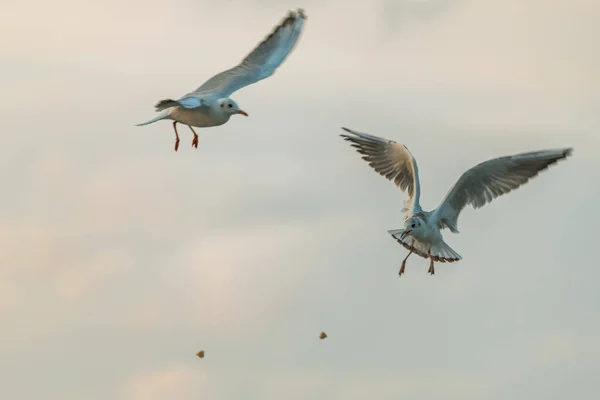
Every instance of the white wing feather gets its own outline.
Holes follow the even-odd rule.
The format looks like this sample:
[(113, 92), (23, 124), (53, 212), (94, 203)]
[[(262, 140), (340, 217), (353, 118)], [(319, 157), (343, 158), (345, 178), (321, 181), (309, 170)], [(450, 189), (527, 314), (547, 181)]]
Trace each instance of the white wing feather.
[(351, 142), (356, 149), (376, 172), (394, 182), (403, 192), (407, 190), (409, 197), (402, 210), (408, 218), (408, 212), (413, 214), (422, 211), (419, 203), (420, 191), (420, 185), (417, 165), (416, 161), (408, 149), (404, 146), (394, 141), (385, 139), (364, 133), (357, 132), (346, 128), (342, 128), (351, 135), (344, 134), (340, 135), (345, 140)]
[(564, 148), (531, 152), (497, 158), (483, 162), (465, 172), (450, 191), (437, 209), (432, 212), (433, 218), (437, 223), (439, 228), (448, 228), (457, 234), (457, 219), (463, 208), (468, 204), (477, 209), (490, 202), (495, 198), (511, 191), (526, 183), (533, 177), (553, 164), (571, 155), (573, 148)]

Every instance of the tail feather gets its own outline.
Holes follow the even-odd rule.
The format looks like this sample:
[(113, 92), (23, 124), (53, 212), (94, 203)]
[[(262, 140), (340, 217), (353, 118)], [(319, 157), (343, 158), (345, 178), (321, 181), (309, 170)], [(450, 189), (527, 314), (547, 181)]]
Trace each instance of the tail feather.
[(161, 111), (171, 107), (179, 106), (180, 104), (176, 101), (172, 99), (165, 99), (160, 101), (155, 105), (156, 111)]
[(151, 124), (160, 120), (167, 119), (168, 119), (169, 115), (169, 113), (168, 111), (164, 111), (163, 113), (152, 119), (143, 123), (138, 124), (135, 126), (142, 126)]
[(437, 262), (454, 262), (462, 259), (463, 258), (448, 245), (443, 240), (432, 244), (430, 249), (430, 245), (422, 242), (420, 242), (409, 236), (402, 239), (401, 236), (405, 229), (397, 229), (388, 231), (394, 239), (404, 246), (407, 250), (411, 251), (411, 244), (414, 253), (424, 258), (429, 258), (429, 251), (431, 254), (431, 258)]

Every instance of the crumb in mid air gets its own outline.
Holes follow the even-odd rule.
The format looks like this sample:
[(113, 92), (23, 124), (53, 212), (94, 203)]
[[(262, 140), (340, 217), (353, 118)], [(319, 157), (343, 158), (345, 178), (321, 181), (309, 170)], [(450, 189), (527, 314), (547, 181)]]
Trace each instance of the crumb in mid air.
[(197, 357), (202, 358), (204, 358), (204, 350), (199, 351), (197, 354), (196, 352)]
[(327, 334), (325, 332), (321, 332), (319, 338), (322, 339), (323, 339), (327, 338)]

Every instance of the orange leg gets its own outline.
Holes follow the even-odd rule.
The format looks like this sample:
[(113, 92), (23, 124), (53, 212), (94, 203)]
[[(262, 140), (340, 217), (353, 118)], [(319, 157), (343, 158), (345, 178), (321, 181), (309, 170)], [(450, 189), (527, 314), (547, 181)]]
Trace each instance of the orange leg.
[(403, 275), (404, 274), (405, 266), (406, 262), (409, 257), (413, 252), (414, 251), (413, 244), (411, 244), (410, 251), (403, 261), (402, 262), (401, 267), (399, 272), (399, 276)]
[(435, 271), (434, 270), (434, 262), (431, 256), (431, 252), (430, 254), (431, 248), (431, 244), (428, 251), (428, 255), (430, 259), (430, 264), (428, 272), (429, 273), (432, 275), (434, 275)]
[(188, 125), (189, 129), (190, 128), (194, 135), (194, 138), (192, 143), (192, 147), (198, 148), (198, 136), (191, 126)]
[(174, 129), (176, 137), (175, 147), (175, 151), (179, 150), (178, 149), (180, 140), (178, 134), (176, 126), (177, 122), (178, 121), (174, 121), (173, 124)]

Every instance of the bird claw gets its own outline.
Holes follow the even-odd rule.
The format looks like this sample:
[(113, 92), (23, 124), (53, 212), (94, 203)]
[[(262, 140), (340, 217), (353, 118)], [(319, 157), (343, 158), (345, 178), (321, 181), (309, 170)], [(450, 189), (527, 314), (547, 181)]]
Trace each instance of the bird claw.
[(180, 140), (178, 138), (175, 143), (175, 145), (174, 150), (177, 151), (178, 149)]
[(432, 261), (431, 259), (429, 268), (428, 272), (430, 275), (434, 275), (435, 273), (433, 259)]
[(196, 137), (193, 139), (192, 146), (193, 147), (198, 148), (198, 137)]

